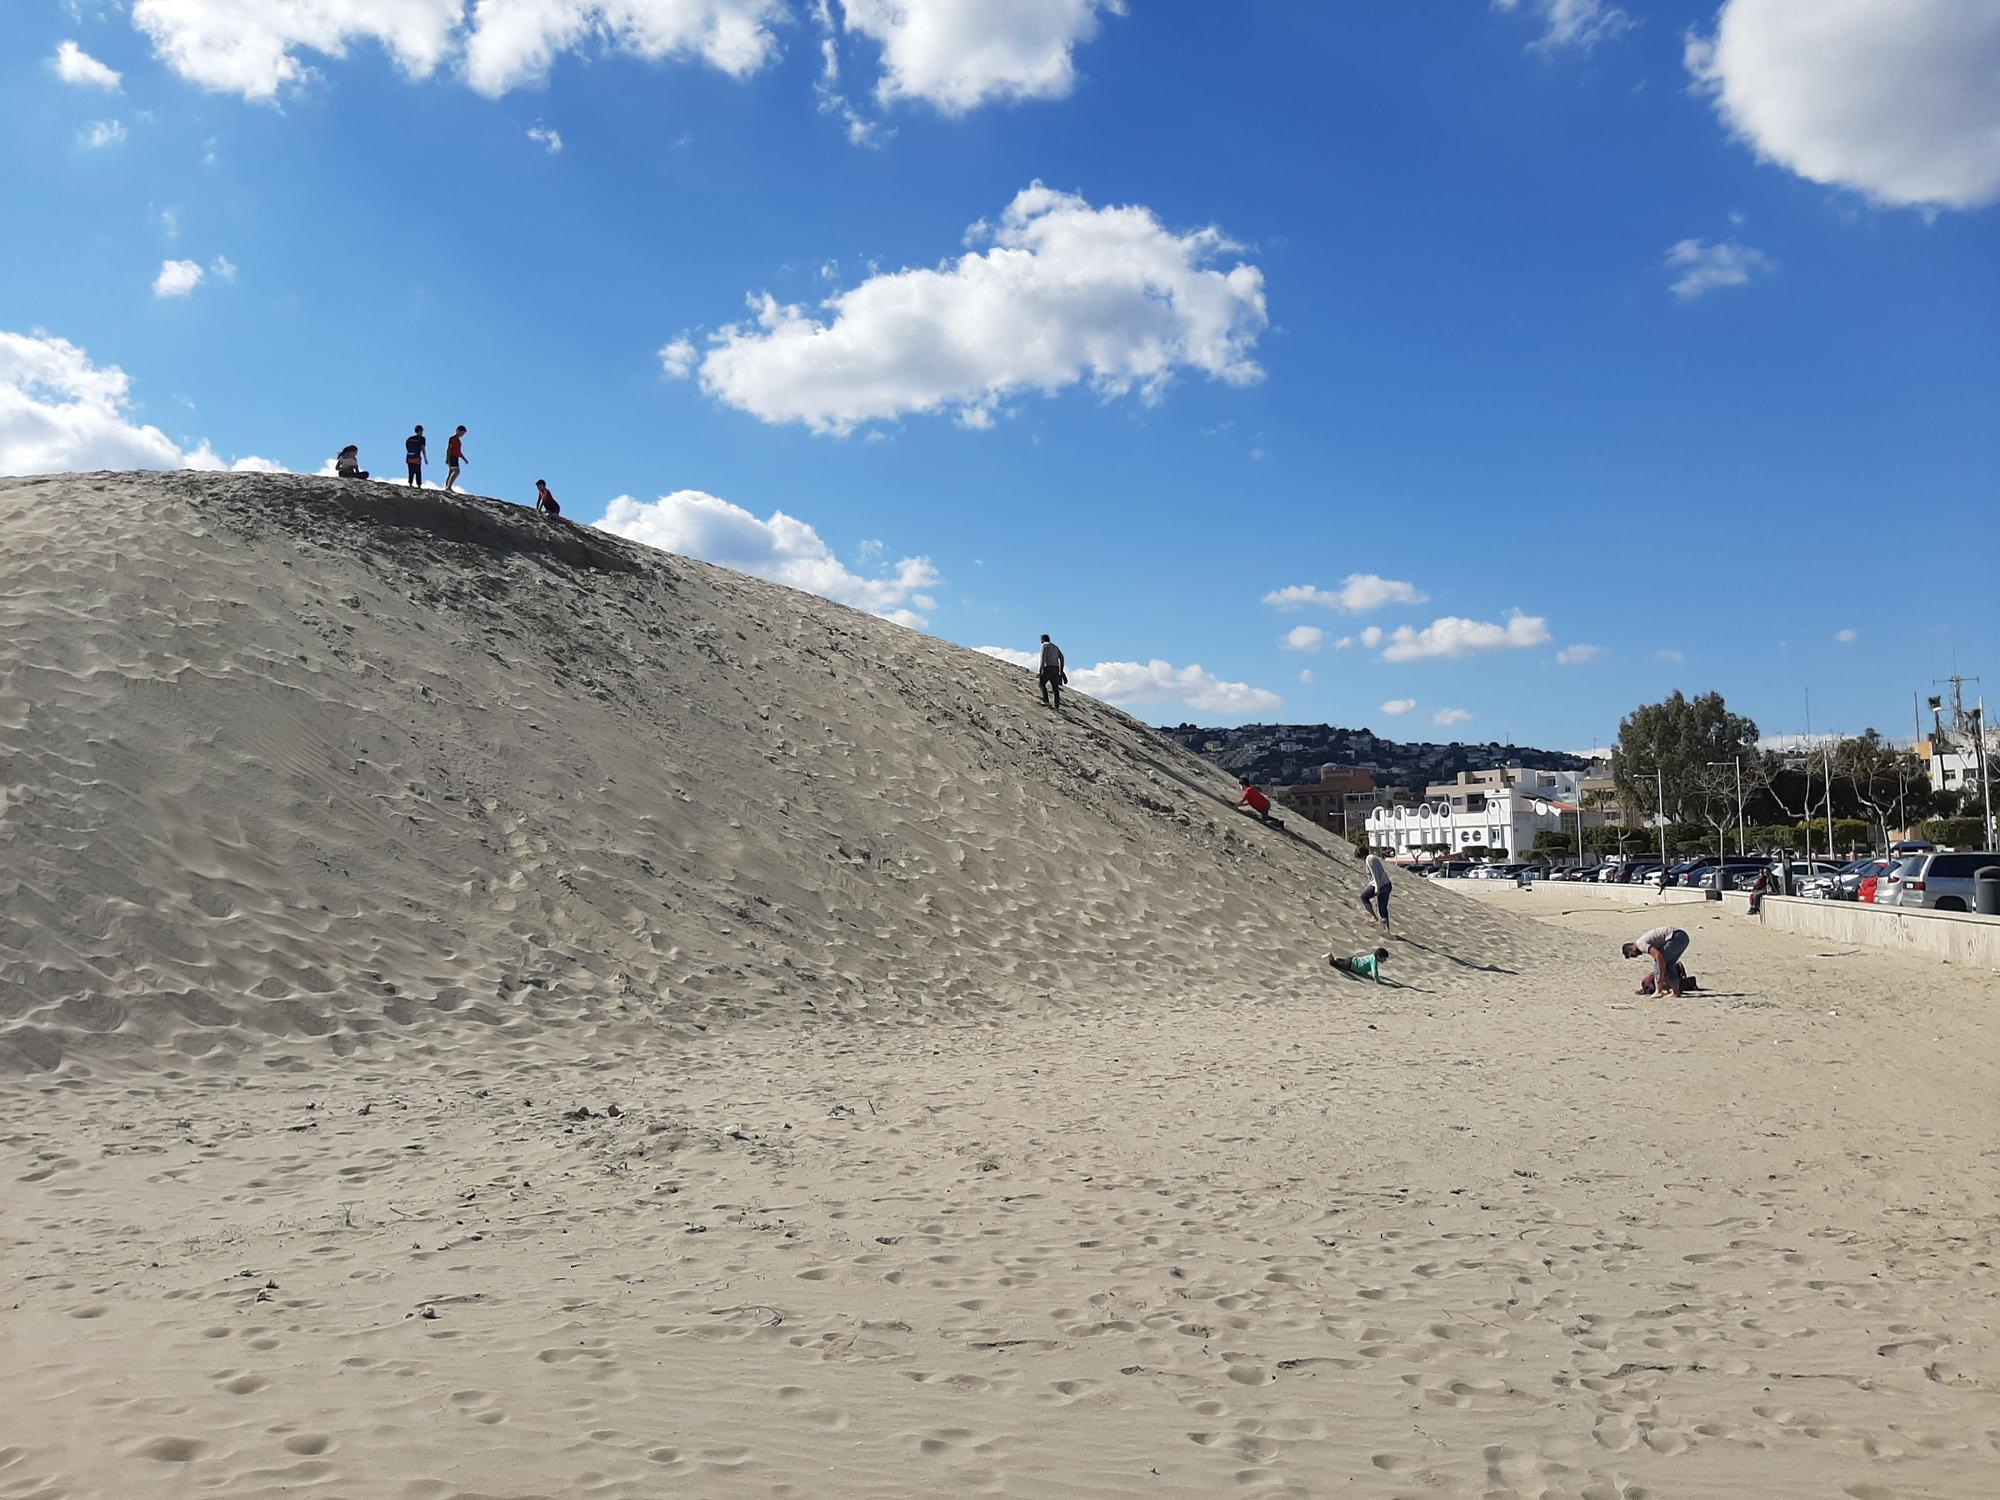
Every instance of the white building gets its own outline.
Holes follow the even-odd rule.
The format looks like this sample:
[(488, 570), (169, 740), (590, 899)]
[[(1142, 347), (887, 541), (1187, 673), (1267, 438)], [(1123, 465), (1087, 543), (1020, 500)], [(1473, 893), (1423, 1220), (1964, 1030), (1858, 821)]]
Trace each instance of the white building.
[[(1374, 809), (1367, 818), (1369, 844), (1399, 859), (1420, 859), (1439, 847), (1454, 852), (1476, 846), (1504, 850), (1510, 859), (1525, 856), (1539, 832), (1567, 830), (1574, 835), (1579, 814), (1580, 783), (1589, 773), (1508, 769), (1463, 773), (1455, 783), (1430, 787), (1428, 799), (1416, 805)], [(1583, 827), (1598, 826), (1609, 821), (1603, 813), (1582, 812)]]

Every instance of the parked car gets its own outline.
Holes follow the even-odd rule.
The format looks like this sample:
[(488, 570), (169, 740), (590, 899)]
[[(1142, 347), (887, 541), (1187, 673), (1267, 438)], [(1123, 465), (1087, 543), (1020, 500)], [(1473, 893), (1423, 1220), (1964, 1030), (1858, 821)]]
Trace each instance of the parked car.
[[(1846, 865), (1830, 860), (1805, 860), (1793, 859), (1790, 864), (1794, 892), (1802, 895), (1813, 893), (1806, 888), (1822, 880), (1829, 880), (1845, 869)], [(1773, 863), (1772, 867), (1774, 882), (1783, 866)]]
[(1769, 867), (1764, 860), (1747, 858), (1731, 858), (1720, 865), (1696, 872), (1692, 884), (1699, 888), (1748, 889), (1758, 876), (1769, 872)]
[(1669, 872), (1671, 886), (1694, 887), (1699, 885), (1704, 874), (1720, 862), (1716, 856), (1701, 856), (1672, 866)]
[(1838, 900), (1857, 901), (1862, 880), (1871, 875), (1879, 878), (1896, 862), (1884, 856), (1869, 856), (1851, 862), (1829, 875), (1813, 877), (1800, 889), (1800, 894)]
[[(1968, 913), (1974, 907), (1974, 879), (1978, 869), (2000, 866), (2000, 851), (1987, 851), (1919, 853), (1903, 861), (1896, 871), (1894, 905), (1901, 909), (1925, 909)], [(1877, 904), (1885, 904), (1878, 890)]]

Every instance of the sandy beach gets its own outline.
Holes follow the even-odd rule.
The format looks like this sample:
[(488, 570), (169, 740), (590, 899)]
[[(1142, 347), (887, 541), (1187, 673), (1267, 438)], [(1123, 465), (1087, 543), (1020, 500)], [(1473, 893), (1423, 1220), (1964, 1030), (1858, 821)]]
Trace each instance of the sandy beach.
[(1232, 783), (1117, 711), (1080, 699), (1058, 718), (1021, 670), (794, 592), (509, 508), (267, 476), (80, 476), (0, 483), (0, 1274), (0, 1497), (1050, 1496), (1986, 1497), (2000, 1456), (1996, 978), (1906, 957), (1827, 947), (1683, 908), (1701, 995), (1644, 1002), (1615, 950), (1648, 916), (1534, 893), (1399, 884), (1389, 986), (1342, 979), (1319, 956), (1371, 946), (1353, 855), (1311, 828), (1278, 834), (1228, 810)]

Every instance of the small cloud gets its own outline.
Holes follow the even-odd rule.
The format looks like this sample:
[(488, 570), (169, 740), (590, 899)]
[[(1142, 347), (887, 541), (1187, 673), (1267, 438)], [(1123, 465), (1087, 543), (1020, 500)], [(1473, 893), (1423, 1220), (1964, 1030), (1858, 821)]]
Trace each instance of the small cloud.
[(659, 351), (659, 357), (666, 374), (671, 378), (684, 379), (691, 375), (699, 358), (699, 353), (695, 345), (684, 336), (671, 341)]
[(158, 216), (161, 229), (166, 238), (172, 239), (178, 237), (179, 227), (177, 210), (172, 208), (162, 209)]
[(1670, 273), (1678, 273), (1669, 286), (1673, 295), (1684, 301), (1692, 301), (1718, 289), (1748, 285), (1754, 275), (1768, 275), (1776, 269), (1776, 263), (1762, 250), (1732, 242), (1710, 244), (1698, 239), (1685, 239), (1671, 247), (1664, 260)]
[(1416, 708), (1417, 700), (1411, 698), (1390, 699), (1380, 704), (1380, 711), (1386, 715), (1393, 716), (1400, 716), (1409, 712)]
[(124, 142), (128, 137), (127, 128), (120, 120), (96, 121), (79, 133), (79, 142), (91, 149), (101, 149)]
[(1504, 624), (1457, 617), (1441, 617), (1419, 630), (1406, 625), (1396, 628), (1383, 651), (1383, 661), (1397, 662), (1434, 658), (1455, 658), (1486, 651), (1532, 647), (1547, 644), (1551, 638), (1545, 619), (1516, 612), (1511, 613)]
[(1342, 636), (1333, 643), (1336, 650), (1345, 650), (1351, 648), (1355, 643), (1354, 636)]
[(225, 256), (218, 254), (212, 261), (209, 269), (211, 274), (221, 281), (232, 281), (236, 278), (238, 267)]
[(1835, 637), (1836, 641), (1843, 644), (1850, 643), (1858, 639), (1860, 632), (1854, 628), (1844, 628), (1836, 632)]
[(1676, 648), (1660, 648), (1653, 653), (1654, 657), (1660, 661), (1677, 663), (1684, 660), (1684, 652)]
[(121, 74), (86, 53), (72, 39), (61, 42), (50, 63), (61, 80), (72, 85), (117, 91), (121, 86)]
[(1727, 216), (1729, 221), (1733, 227), (1742, 227), (1748, 222), (1748, 216), (1740, 210), (1731, 210)]
[(564, 144), (560, 133), (554, 129), (537, 125), (529, 128), (526, 133), (529, 139), (540, 145), (551, 155), (562, 153)]
[(196, 262), (189, 260), (168, 260), (163, 263), (153, 286), (153, 294), (158, 298), (187, 297), (203, 279), (203, 268)]
[(1468, 722), (1474, 717), (1470, 712), (1459, 708), (1448, 708), (1432, 715), (1433, 723), (1440, 726), (1449, 727)]
[(1262, 602), (1266, 605), (1281, 610), (1322, 607), (1353, 614), (1369, 613), (1391, 605), (1425, 603), (1429, 598), (1409, 582), (1388, 579), (1369, 573), (1348, 575), (1336, 590), (1327, 590), (1311, 585), (1292, 585), (1266, 593)]
[(1595, 660), (1601, 653), (1601, 648), (1595, 645), (1585, 644), (1577, 644), (1560, 649), (1556, 656), (1557, 664), (1566, 665), (1583, 663)]
[(1374, 649), (1384, 637), (1384, 632), (1380, 627), (1371, 625), (1360, 632), (1359, 640), (1366, 649)]
[(1292, 629), (1281, 639), (1285, 649), (1296, 651), (1317, 651), (1325, 639), (1324, 631), (1317, 627), (1301, 625)]
[(1314, 679), (1314, 672), (1310, 669), (1302, 669), (1298, 674), (1298, 681), (1302, 684), (1310, 684)]
[[(1542, 24), (1542, 34), (1527, 46), (1530, 51), (1552, 52), (1564, 48), (1586, 51), (1631, 29), (1637, 24), (1623, 10), (1599, 0), (1532, 0), (1531, 8)], [(1492, 8), (1503, 13), (1513, 13), (1519, 9), (1520, 0), (1492, 0)]]

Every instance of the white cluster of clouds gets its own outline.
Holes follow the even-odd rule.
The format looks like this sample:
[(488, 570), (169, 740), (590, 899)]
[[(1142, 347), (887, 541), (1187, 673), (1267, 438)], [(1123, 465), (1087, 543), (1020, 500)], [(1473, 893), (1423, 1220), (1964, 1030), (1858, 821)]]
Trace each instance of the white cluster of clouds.
[(1056, 99), (1070, 95), (1075, 85), (1074, 49), (1095, 37), (1101, 13), (1124, 14), (1123, 0), (896, 0), (840, 0), (847, 30), (880, 44), (883, 72), (875, 97), (884, 104), (906, 99), (922, 101), (949, 115), (960, 115), (989, 102)]
[(1380, 706), (1380, 710), (1383, 714), (1391, 716), (1401, 716), (1417, 708), (1417, 700), (1413, 698), (1399, 698), (1385, 701)]
[(1683, 300), (1695, 300), (1717, 289), (1747, 285), (1754, 276), (1775, 271), (1775, 262), (1762, 250), (1734, 242), (1708, 243), (1692, 237), (1678, 242), (1669, 249), (1665, 258), (1666, 267), (1675, 278), (1670, 285), (1671, 293)]
[(557, 55), (594, 45), (651, 61), (695, 58), (738, 79), (757, 72), (778, 54), (775, 26), (787, 14), (781, 0), (478, 0), (472, 10), (464, 50), (464, 73), (472, 88), (491, 97), (543, 81)]
[(204, 442), (185, 450), (157, 427), (132, 421), (129, 377), (118, 366), (95, 366), (80, 346), (44, 333), (22, 334), (0, 331), (0, 474), (32, 474), (104, 469), (227, 469), (264, 472), (282, 471), (276, 463), (252, 456), (226, 463)]
[(1885, 205), (1967, 210), (2000, 201), (2000, 5), (1982, 0), (1725, 0), (1711, 35), (1688, 34), (1685, 65), (1726, 126), (1762, 157), (1816, 183), (1851, 189)]
[[(1281, 696), (1245, 683), (1222, 680), (1197, 664), (1178, 667), (1158, 658), (1145, 662), (1107, 662), (1068, 672), (1071, 686), (1088, 695), (1121, 707), (1174, 701), (1197, 711), (1236, 715), (1271, 711), (1283, 705)], [(978, 651), (1033, 671), (1039, 666), (1038, 653), (995, 646), (981, 646)]]
[[(1531, 50), (1553, 50), (1568, 48), (1587, 50), (1632, 28), (1635, 23), (1623, 10), (1599, 0), (1530, 0), (1530, 8), (1542, 25), (1541, 35), (1530, 45)], [(1520, 0), (1491, 0), (1494, 10), (1511, 13), (1520, 9)]]
[[(161, 60), (190, 82), (253, 100), (268, 100), (310, 76), (309, 56), (341, 60), (356, 46), (378, 46), (413, 80), (454, 68), (474, 90), (493, 97), (544, 82), (557, 57), (569, 52), (604, 51), (655, 61), (697, 61), (738, 79), (760, 72), (780, 55), (780, 31), (797, 16), (788, 0), (232, 0), (135, 0), (130, 14)], [(843, 34), (879, 51), (881, 74), (873, 95), (882, 106), (912, 100), (954, 116), (988, 103), (1064, 97), (1075, 87), (1074, 50), (1094, 37), (1104, 14), (1123, 14), (1123, 0), (838, 0), (838, 23), (831, 0), (802, 0), (832, 49)], [(66, 42), (56, 64), (71, 81), (115, 87), (119, 76)], [(838, 84), (837, 52), (827, 50), (828, 72)], [(848, 110), (863, 137), (872, 127)]]
[[(1450, 616), (1440, 617), (1420, 628), (1405, 624), (1388, 631), (1374, 624), (1330, 642), (1337, 651), (1358, 643), (1366, 650), (1380, 650), (1382, 661), (1400, 662), (1432, 658), (1457, 658), (1495, 650), (1528, 648), (1548, 644), (1552, 638), (1545, 619), (1513, 611), (1500, 623)], [(1317, 606), (1354, 615), (1393, 606), (1426, 603), (1430, 597), (1407, 581), (1388, 579), (1372, 573), (1349, 574), (1335, 590), (1311, 585), (1291, 585), (1268, 592), (1261, 602), (1282, 612)], [(1297, 626), (1281, 637), (1280, 644), (1287, 650), (1313, 652), (1328, 644), (1326, 632), (1317, 626)], [(1598, 652), (1594, 646), (1571, 646), (1557, 655), (1564, 664), (1588, 660)], [(1413, 706), (1414, 700), (1391, 700)]]
[(1578, 643), (1562, 648), (1556, 654), (1556, 662), (1561, 665), (1569, 665), (1586, 663), (1597, 659), (1601, 654), (1601, 648), (1595, 645)]
[[(1419, 630), (1404, 624), (1387, 635), (1381, 658), (1391, 663), (1433, 658), (1456, 658), (1503, 649), (1519, 649), (1547, 644), (1551, 638), (1545, 619), (1514, 612), (1501, 624), (1458, 617), (1441, 617)], [(1384, 639), (1378, 633), (1375, 641), (1368, 641), (1364, 632), (1364, 643), (1372, 645)]]
[(1427, 602), (1429, 596), (1408, 582), (1383, 578), (1371, 573), (1348, 574), (1337, 589), (1327, 590), (1311, 585), (1292, 585), (1267, 593), (1262, 601), (1265, 605), (1282, 610), (1321, 607), (1352, 614), (1370, 613), (1392, 605), (1412, 605)]
[(1252, 350), (1267, 321), (1262, 273), (1240, 261), (1225, 271), (1210, 263), (1239, 249), (1212, 227), (1177, 234), (1142, 206), (1100, 208), (1037, 182), (1015, 196), (996, 226), (974, 225), (967, 238), (992, 243), (938, 267), (877, 274), (825, 302), (825, 318), (766, 296), (751, 298), (756, 320), (719, 331), (697, 363), (692, 342), (679, 338), (661, 353), (668, 374), (697, 373), (706, 393), (771, 423), (799, 422), (820, 433), (845, 433), (866, 422), (947, 410), (968, 427), (990, 427), (1003, 401), (1025, 391), (1051, 392), (1084, 382), (1106, 399), (1132, 393), (1155, 401), (1182, 368), (1241, 386), (1262, 378)]
[(875, 576), (860, 574), (843, 562), (810, 524), (777, 510), (764, 520), (740, 506), (699, 490), (680, 490), (646, 503), (624, 495), (613, 500), (598, 525), (609, 532), (646, 544), (725, 566), (814, 594), (913, 628), (923, 628), (937, 603), (929, 591), (942, 580), (928, 557), (906, 557)]
[(558, 130), (539, 125), (528, 128), (526, 134), (530, 140), (543, 147), (549, 155), (560, 154), (564, 148), (564, 142)]
[(102, 149), (123, 143), (128, 137), (127, 127), (120, 120), (103, 120), (93, 122), (79, 133), (79, 143), (90, 149)]

